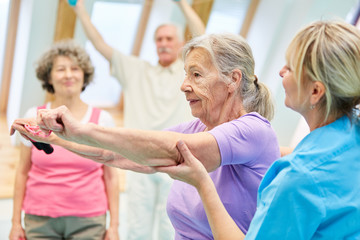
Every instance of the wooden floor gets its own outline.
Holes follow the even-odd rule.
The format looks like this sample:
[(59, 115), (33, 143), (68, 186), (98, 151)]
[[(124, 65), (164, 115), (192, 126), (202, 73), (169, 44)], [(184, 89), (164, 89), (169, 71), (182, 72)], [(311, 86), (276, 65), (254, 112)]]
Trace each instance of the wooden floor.
[[(15, 173), (20, 152), (18, 147), (12, 146), (10, 141), (9, 130), (5, 117), (0, 115), (0, 198), (11, 198), (13, 194), (14, 182), (15, 177)], [(116, 126), (123, 126), (123, 121), (122, 112), (121, 112), (114, 108), (115, 109), (105, 109), (111, 113), (115, 120)], [(120, 185), (121, 191), (125, 191), (125, 171), (119, 169), (120, 181)]]
[(8, 198), (12, 197), (16, 166), (19, 158), (19, 147), (15, 147), (11, 145), (9, 131), (6, 121), (5, 117), (0, 116), (0, 198)]

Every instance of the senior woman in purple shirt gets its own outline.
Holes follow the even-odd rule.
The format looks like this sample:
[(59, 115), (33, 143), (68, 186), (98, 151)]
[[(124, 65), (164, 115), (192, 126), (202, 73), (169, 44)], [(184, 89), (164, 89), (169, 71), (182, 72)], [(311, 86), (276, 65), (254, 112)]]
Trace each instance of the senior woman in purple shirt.
[[(91, 124), (82, 124), (75, 120), (65, 106), (56, 109), (39, 111), (36, 123), (45, 131), (52, 130), (57, 136), (76, 143), (63, 143), (74, 151), (107, 165), (149, 173), (153, 170), (152, 166), (176, 165), (183, 161), (176, 144), (181, 138), (190, 150), (202, 163), (210, 174), (222, 202), (240, 229), (246, 233), (256, 209), (256, 199), (258, 186), (264, 174), (273, 161), (280, 157), (280, 153), (276, 136), (269, 122), (273, 115), (273, 105), (268, 88), (258, 80), (254, 73), (254, 61), (250, 47), (242, 37), (228, 34), (214, 34), (196, 37), (184, 47), (183, 54), (186, 76), (181, 87), (191, 108), (192, 113), (197, 119), (163, 131), (148, 131), (120, 128), (106, 128)], [(194, 187), (179, 181), (174, 181), (168, 200), (167, 211), (176, 232), (176, 239), (214, 239), (199, 195)], [(14, 122), (12, 129), (37, 140), (51, 143), (51, 139), (40, 139), (25, 130), (22, 125), (35, 121), (20, 119)]]

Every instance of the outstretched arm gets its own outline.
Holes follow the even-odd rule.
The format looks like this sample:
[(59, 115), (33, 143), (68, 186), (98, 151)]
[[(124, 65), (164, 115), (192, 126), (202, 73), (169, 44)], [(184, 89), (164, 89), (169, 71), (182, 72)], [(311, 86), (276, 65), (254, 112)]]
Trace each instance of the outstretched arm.
[(197, 190), (202, 200), (204, 207), (215, 240), (245, 239), (245, 236), (228, 213), (221, 201), (213, 182), (202, 163), (194, 157), (183, 141), (178, 141), (177, 146), (184, 160), (180, 165), (167, 167), (155, 167), (156, 171), (167, 173), (173, 178), (185, 182), (194, 186)]
[(187, 1), (188, 0), (180, 0), (178, 1), (173, 1), (176, 2), (178, 4), (184, 15), (186, 19), (191, 33), (193, 38), (194, 37), (199, 36), (205, 34), (205, 26), (203, 22), (198, 15), (194, 10), (189, 4)]
[(111, 61), (112, 56), (113, 52), (114, 51), (112, 47), (105, 42), (103, 38), (95, 27), (91, 21), (89, 14), (88, 14), (84, 5), (84, 0), (78, 0), (76, 6), (73, 7), (74, 10), (79, 19), (88, 38), (96, 49), (109, 61)]
[(76, 154), (81, 156), (95, 161), (106, 165), (112, 167), (121, 168), (121, 169), (134, 171), (142, 173), (154, 173), (154, 169), (150, 167), (141, 165), (135, 162), (125, 158), (119, 154), (111, 151), (89, 146), (84, 145), (68, 141), (60, 138), (53, 133), (46, 137), (42, 134), (37, 135), (30, 132), (24, 128), (25, 123), (33, 126), (37, 124), (35, 119), (18, 119), (14, 121), (11, 130), (12, 135), (16, 129), (24, 138), (29, 140), (31, 139), (35, 141), (40, 142), (57, 145), (75, 153)]
[(106, 165), (110, 167), (114, 167), (126, 170), (129, 170), (137, 172), (142, 173), (150, 174), (155, 172), (152, 167), (142, 165), (128, 159), (115, 152), (99, 148), (89, 146), (68, 141), (55, 136), (56, 139), (53, 144), (61, 146), (72, 152), (85, 158), (87, 158)]
[[(208, 171), (212, 171), (219, 167), (221, 162), (220, 153), (217, 142), (214, 136), (207, 132), (202, 132), (191, 134), (183, 134), (174, 132), (158, 131), (149, 131), (133, 129), (119, 128), (108, 128), (89, 123), (84, 125), (76, 120), (64, 105), (55, 109), (38, 109), (37, 124), (45, 131), (51, 130), (60, 137), (66, 140), (115, 152), (126, 158), (142, 165), (151, 166), (161, 166), (174, 165), (181, 162), (181, 156), (176, 147), (177, 140), (183, 139), (195, 156), (202, 161)], [(12, 132), (18, 129), (14, 123)]]

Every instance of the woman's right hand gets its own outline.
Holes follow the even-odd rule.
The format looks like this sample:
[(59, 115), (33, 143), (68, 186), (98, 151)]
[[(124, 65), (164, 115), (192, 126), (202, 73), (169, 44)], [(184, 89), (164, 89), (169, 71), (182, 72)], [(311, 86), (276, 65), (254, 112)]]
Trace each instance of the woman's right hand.
[(20, 225), (22, 224), (13, 224), (9, 235), (9, 240), (26, 240), (25, 232), (22, 226)]

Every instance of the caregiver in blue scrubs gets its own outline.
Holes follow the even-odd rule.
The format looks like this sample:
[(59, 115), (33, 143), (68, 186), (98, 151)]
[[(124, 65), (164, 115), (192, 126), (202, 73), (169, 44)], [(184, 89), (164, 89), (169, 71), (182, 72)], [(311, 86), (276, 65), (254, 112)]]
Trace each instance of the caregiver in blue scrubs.
[(303, 115), (311, 131), (297, 146), (292, 153), (278, 160), (269, 168), (260, 185), (258, 192), (257, 210), (246, 235), (242, 233), (226, 211), (203, 165), (190, 152), (186, 145), (180, 141), (177, 145), (185, 160), (182, 164), (174, 167), (161, 167), (156, 170), (168, 173), (172, 177), (186, 182), (196, 187), (201, 197), (215, 239), (289, 239), (360, 239), (360, 126), (358, 113), (355, 108), (360, 102), (360, 30), (351, 25), (340, 21), (317, 21), (303, 28), (291, 42), (286, 54), (286, 64), (280, 71), (286, 95), (284, 105)]

